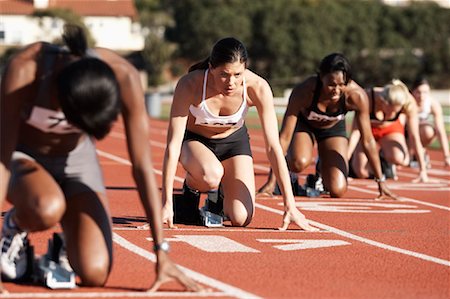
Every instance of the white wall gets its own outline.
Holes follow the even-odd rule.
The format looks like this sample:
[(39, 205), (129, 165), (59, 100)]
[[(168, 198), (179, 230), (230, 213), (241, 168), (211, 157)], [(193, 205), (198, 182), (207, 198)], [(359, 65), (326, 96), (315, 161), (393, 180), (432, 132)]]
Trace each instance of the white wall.
[[(121, 51), (138, 51), (143, 49), (145, 37), (138, 23), (132, 23), (131, 19), (126, 17), (87, 17), (83, 20), (90, 30), (93, 38), (95, 39), (97, 46), (104, 47), (114, 50)], [(64, 22), (59, 19), (48, 17), (41, 18), (15, 15), (0, 15), (0, 30), (4, 31), (4, 39), (0, 41), (0, 45), (9, 46), (23, 46), (36, 41), (44, 41), (51, 42), (61, 37), (62, 29)]]
[(130, 18), (124, 17), (85, 17), (84, 22), (89, 29), (96, 42), (96, 46), (119, 50), (142, 50), (144, 46), (144, 37), (140, 25), (137, 23), (132, 23)]

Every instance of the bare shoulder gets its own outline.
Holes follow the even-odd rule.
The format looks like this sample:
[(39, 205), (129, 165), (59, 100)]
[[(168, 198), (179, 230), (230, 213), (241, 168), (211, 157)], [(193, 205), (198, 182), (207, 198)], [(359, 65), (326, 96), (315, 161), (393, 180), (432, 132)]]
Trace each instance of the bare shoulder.
[(250, 106), (256, 103), (255, 102), (264, 100), (265, 99), (272, 99), (273, 97), (272, 90), (270, 85), (267, 80), (247, 68), (244, 74), (245, 78), (245, 82), (250, 102)]
[(184, 75), (178, 80), (177, 84), (176, 89), (181, 90), (188, 92), (194, 92), (202, 88), (204, 76), (204, 70), (194, 70)]
[(304, 80), (296, 85), (294, 87), (291, 93), (291, 97), (296, 98), (311, 98), (313, 95), (317, 82), (317, 76), (309, 76)]
[(268, 82), (268, 81), (259, 75), (248, 69), (246, 69), (244, 74), (246, 83), (247, 89), (255, 91), (255, 92), (263, 90), (269, 88), (270, 90), (270, 86)]
[(112, 68), (116, 75), (118, 80), (120, 81), (128, 77), (139, 77), (138, 70), (129, 62), (124, 58), (119, 55), (113, 51), (105, 48), (95, 48), (96, 53), (100, 56), (101, 59), (105, 62)]
[(349, 110), (359, 110), (360, 107), (368, 105), (368, 97), (366, 91), (358, 84), (354, 81), (352, 81), (348, 83), (348, 84), (345, 92), (347, 104)]
[(9, 60), (6, 68), (5, 69), (6, 73), (4, 75), (12, 76), (18, 85), (25, 85), (29, 83), (34, 80), (36, 76), (37, 64), (38, 59), (41, 52), (46, 43), (38, 42), (29, 45), (19, 51), (12, 56)]
[(200, 70), (195, 70), (188, 73), (182, 76), (178, 81), (175, 89), (173, 101), (175, 104), (179, 103), (183, 105), (188, 105), (192, 104), (196, 105), (200, 103), (201, 99), (202, 89), (205, 70), (199, 69)]

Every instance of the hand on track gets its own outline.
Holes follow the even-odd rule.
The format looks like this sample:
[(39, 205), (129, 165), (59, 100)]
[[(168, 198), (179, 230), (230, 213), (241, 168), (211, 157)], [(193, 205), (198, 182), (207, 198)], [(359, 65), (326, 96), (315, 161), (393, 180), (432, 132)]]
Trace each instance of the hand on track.
[(315, 232), (320, 230), (310, 225), (309, 221), (306, 218), (298, 209), (294, 208), (284, 212), (283, 219), (283, 224), (281, 228), (278, 229), (281, 230), (287, 230), (288, 227), (291, 222), (293, 222), (302, 229), (306, 231)]
[(184, 286), (186, 291), (197, 292), (211, 292), (211, 289), (203, 287), (197, 283), (192, 279), (179, 270), (176, 265), (172, 262), (166, 254), (159, 257), (156, 269), (157, 273), (157, 277), (152, 286), (148, 290), (147, 292), (155, 292), (164, 284), (168, 282), (175, 281)]
[(388, 188), (386, 183), (384, 182), (380, 182), (378, 185), (379, 192), (379, 196), (376, 197), (375, 200), (385, 200), (392, 199), (397, 200), (399, 199), (397, 195), (395, 194)]
[(174, 213), (173, 208), (173, 207), (166, 204), (163, 208), (162, 213), (162, 219), (164, 224), (168, 224), (168, 227), (174, 229), (178, 228), (173, 224)]

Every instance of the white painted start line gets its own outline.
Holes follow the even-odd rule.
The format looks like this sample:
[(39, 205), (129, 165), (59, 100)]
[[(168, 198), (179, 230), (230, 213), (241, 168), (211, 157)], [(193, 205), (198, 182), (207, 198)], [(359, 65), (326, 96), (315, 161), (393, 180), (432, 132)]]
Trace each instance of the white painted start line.
[[(242, 244), (236, 241), (226, 237), (217, 235), (174, 235), (173, 237), (165, 238), (168, 242), (183, 242), (188, 244), (193, 247), (205, 252), (214, 253), (260, 253), (261, 251)], [(350, 245), (350, 243), (341, 240), (313, 239), (265, 239), (257, 238), (256, 241), (263, 243), (270, 243), (269, 246), (271, 246), (282, 251), (289, 251), (322, 248), (346, 245)], [(289, 244), (287, 245), (272, 245), (274, 244)], [(147, 240), (152, 241), (152, 238), (146, 238)]]

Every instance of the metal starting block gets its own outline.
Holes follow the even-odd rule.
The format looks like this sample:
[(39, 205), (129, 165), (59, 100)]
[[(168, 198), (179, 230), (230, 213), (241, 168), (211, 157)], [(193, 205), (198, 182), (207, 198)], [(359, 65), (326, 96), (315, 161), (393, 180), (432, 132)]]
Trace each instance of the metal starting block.
[(203, 224), (207, 227), (223, 227), (223, 217), (219, 215), (213, 213), (209, 211), (207, 211), (203, 208), (201, 209), (200, 210), (200, 214), (202, 221)]

